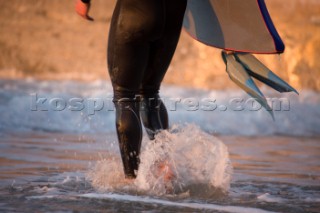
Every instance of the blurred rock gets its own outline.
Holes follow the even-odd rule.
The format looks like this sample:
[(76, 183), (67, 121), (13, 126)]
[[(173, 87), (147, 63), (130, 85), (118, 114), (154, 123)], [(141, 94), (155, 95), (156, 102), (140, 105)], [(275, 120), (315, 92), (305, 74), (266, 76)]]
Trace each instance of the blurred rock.
[[(68, 79), (88, 81), (98, 79), (107, 79), (106, 50), (109, 25), (113, 9), (115, 4), (115, 0), (93, 0), (91, 15), (96, 19), (93, 23), (84, 21), (74, 13), (74, 1), (47, 0), (0, 0), (0, 13), (1, 17), (0, 26), (1, 31), (0, 38), (0, 78), (15, 78), (32, 77), (44, 79)], [(269, 11), (278, 30), (286, 45), (286, 52), (282, 55), (262, 55), (258, 56), (266, 65), (297, 89), (306, 88), (320, 91), (320, 0), (292, 0), (288, 1), (266, 0)], [(190, 38), (186, 33), (182, 31), (182, 36), (173, 60), (165, 79), (166, 83), (181, 85), (191, 87), (218, 89), (237, 88), (229, 79), (225, 71), (225, 67), (220, 57), (220, 50), (206, 46)]]

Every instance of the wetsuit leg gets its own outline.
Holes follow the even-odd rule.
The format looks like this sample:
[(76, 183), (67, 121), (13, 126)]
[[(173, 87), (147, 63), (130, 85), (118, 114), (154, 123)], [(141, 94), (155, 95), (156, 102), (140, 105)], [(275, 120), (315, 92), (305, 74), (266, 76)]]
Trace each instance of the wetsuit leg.
[(133, 178), (137, 175), (134, 173), (138, 170), (140, 149), (141, 145), (142, 135), (141, 122), (139, 118), (139, 109), (137, 106), (139, 103), (132, 101), (128, 101), (123, 100), (123, 101), (115, 101), (116, 115), (116, 127), (118, 138), (120, 151), (123, 164), (123, 167), (126, 178)]
[(114, 12), (111, 23), (108, 46), (108, 66), (114, 92), (114, 100), (116, 111), (116, 126), (118, 137), (120, 150), (126, 178), (135, 178), (135, 172), (138, 168), (141, 142), (142, 135), (140, 118), (139, 113), (139, 107), (135, 98), (139, 91), (140, 87), (148, 62), (151, 45), (151, 43), (161, 37), (164, 29), (164, 0), (118, 0)]
[(159, 130), (168, 128), (168, 115), (165, 106), (159, 97), (158, 92), (159, 94), (160, 85), (168, 68), (173, 56), (179, 39), (183, 21), (183, 19), (187, 3), (187, 0), (165, 0), (165, 23), (163, 35), (151, 44), (150, 49), (149, 58), (145, 74), (144, 75), (141, 87), (142, 101), (141, 117), (147, 133), (150, 139), (154, 139), (154, 136)]
[(168, 119), (168, 114), (166, 108), (164, 104), (157, 93), (152, 93), (154, 94), (145, 94), (141, 95), (141, 99), (140, 112), (143, 124), (150, 140), (152, 140), (155, 138), (155, 134), (161, 130), (166, 129), (168, 129), (169, 124)]
[(108, 60), (109, 72), (115, 91), (122, 91), (134, 93), (138, 92), (141, 83), (147, 66), (150, 51), (151, 43), (159, 38), (162, 34), (164, 26), (164, 4), (163, 0), (118, 0), (114, 12), (111, 23), (109, 36), (108, 49)]

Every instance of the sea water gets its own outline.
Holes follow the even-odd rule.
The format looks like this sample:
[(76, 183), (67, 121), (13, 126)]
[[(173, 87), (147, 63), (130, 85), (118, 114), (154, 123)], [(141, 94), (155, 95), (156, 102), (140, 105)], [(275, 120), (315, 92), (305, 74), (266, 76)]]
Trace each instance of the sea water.
[[(68, 81), (42, 81), (29, 79), (25, 80), (0, 80), (0, 166), (0, 212), (140, 212), (144, 211), (151, 212), (320, 212), (320, 136), (320, 94), (312, 91), (301, 91), (299, 96), (292, 94), (278, 94), (266, 88), (262, 89), (274, 108), (275, 122), (269, 114), (253, 102), (240, 90), (211, 91), (170, 86), (163, 86), (161, 95), (167, 107), (170, 118), (170, 129), (159, 133), (153, 142), (143, 137), (140, 168), (137, 174), (137, 179), (130, 181), (124, 179), (115, 130), (111, 88), (109, 83), (102, 81), (87, 83)], [(157, 162), (167, 162), (174, 175), (173, 180), (168, 183), (157, 171)]]

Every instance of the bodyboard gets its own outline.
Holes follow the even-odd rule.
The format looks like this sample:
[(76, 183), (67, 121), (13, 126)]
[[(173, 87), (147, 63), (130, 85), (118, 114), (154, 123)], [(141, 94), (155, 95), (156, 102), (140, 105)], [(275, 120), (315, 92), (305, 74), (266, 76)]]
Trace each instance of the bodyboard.
[(285, 47), (272, 21), (265, 4), (264, 0), (188, 0), (188, 3), (184, 19), (184, 28), (193, 38), (205, 44), (226, 50), (241, 52), (266, 54), (271, 53), (280, 53), (284, 52)]

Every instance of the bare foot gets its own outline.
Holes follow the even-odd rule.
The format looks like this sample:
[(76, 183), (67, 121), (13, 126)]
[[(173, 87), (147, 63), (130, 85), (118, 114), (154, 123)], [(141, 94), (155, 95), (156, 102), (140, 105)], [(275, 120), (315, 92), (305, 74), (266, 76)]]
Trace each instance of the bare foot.
[(234, 51), (229, 50), (225, 50), (226, 54), (228, 54), (229, 55), (234, 53)]
[(136, 179), (129, 178), (131, 179), (125, 178), (123, 181), (124, 184), (129, 185), (133, 184), (135, 180)]
[(173, 193), (173, 183), (172, 183), (175, 178), (175, 176), (171, 166), (168, 161), (165, 160), (157, 163), (157, 176), (162, 177), (165, 185), (166, 193)]
[(163, 161), (158, 163), (158, 169), (159, 175), (163, 177), (164, 181), (169, 182), (167, 181), (172, 181), (175, 177), (174, 173), (173, 172), (171, 167), (167, 161)]

